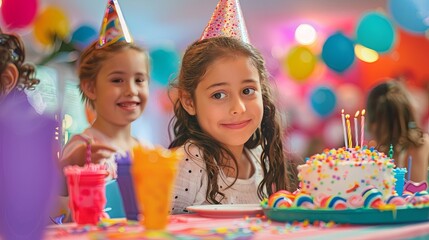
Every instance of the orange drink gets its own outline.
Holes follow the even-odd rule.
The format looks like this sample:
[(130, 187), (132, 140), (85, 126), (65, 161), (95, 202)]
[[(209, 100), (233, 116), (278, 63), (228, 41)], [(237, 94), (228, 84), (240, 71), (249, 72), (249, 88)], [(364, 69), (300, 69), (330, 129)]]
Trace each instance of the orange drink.
[(172, 190), (177, 170), (177, 162), (183, 157), (182, 153), (177, 151), (164, 149), (160, 147), (153, 149), (146, 149), (140, 146), (133, 148), (133, 163), (131, 167), (131, 172), (133, 179), (137, 203), (140, 213), (140, 222), (145, 226), (146, 230), (164, 230), (168, 222), (168, 214), (171, 204), (171, 198)]

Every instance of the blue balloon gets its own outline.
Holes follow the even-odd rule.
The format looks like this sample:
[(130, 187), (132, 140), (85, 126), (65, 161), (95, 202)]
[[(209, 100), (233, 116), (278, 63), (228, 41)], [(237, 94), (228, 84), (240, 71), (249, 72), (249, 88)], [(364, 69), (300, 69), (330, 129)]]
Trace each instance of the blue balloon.
[(394, 28), (391, 22), (385, 15), (375, 12), (370, 12), (363, 16), (358, 24), (357, 31), (356, 29), (357, 42), (362, 45), (375, 51), (382, 53), (389, 51), (393, 47), (396, 37), (396, 33)]
[(312, 109), (320, 116), (322, 117), (326, 117), (330, 115), (334, 110), (336, 105), (336, 96), (334, 92), (328, 87), (323, 86), (317, 88), (313, 90), (310, 96), (310, 101)]
[(340, 73), (343, 72), (350, 67), (353, 63), (355, 58), (354, 51), (354, 44), (350, 39), (340, 32), (338, 32), (328, 37), (323, 46), (322, 53), (322, 58), (328, 67), (335, 71)]
[(93, 27), (86, 25), (82, 25), (74, 31), (72, 35), (71, 42), (76, 47), (81, 50), (85, 48), (98, 38), (98, 33)]
[(425, 0), (390, 0), (388, 3), (388, 9), (392, 17), (399, 26), (405, 30), (412, 33), (420, 34), (424, 34), (429, 28), (429, 23), (427, 19), (429, 18), (429, 1)]
[(174, 49), (166, 48), (158, 48), (150, 51), (151, 65), (151, 78), (162, 86), (168, 85), (169, 81), (174, 79), (177, 76), (179, 69), (180, 58), (178, 54)]

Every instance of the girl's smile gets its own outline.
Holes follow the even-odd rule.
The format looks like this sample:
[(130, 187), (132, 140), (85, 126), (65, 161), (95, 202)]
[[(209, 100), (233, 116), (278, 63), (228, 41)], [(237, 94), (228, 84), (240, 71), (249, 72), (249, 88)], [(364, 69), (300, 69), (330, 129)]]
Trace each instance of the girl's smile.
[(249, 125), (249, 124), (252, 120), (250, 118), (249, 120), (233, 122), (229, 123), (221, 123), (220, 125), (226, 128), (233, 129), (241, 129)]

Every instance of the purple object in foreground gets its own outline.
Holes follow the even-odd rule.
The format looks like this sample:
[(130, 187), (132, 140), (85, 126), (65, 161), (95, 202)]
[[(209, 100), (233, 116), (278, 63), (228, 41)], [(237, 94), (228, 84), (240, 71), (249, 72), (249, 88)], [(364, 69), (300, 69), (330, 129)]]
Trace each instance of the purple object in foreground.
[(117, 180), (123, 201), (125, 211), (127, 219), (134, 220), (138, 220), (139, 211), (137, 207), (134, 189), (132, 176), (130, 172), (131, 160), (129, 152), (127, 152), (125, 156), (117, 155), (116, 160), (118, 168), (117, 169), (118, 176)]
[(55, 129), (57, 125), (54, 120), (46, 116), (38, 115), (29, 104), (24, 93), (18, 91), (10, 94), (4, 102), (0, 102), (0, 227), (0, 238), (21, 240), (26, 239), (41, 239), (46, 225), (49, 221), (49, 212), (53, 205), (54, 197), (57, 193), (58, 179), (58, 170), (56, 156), (58, 144), (55, 140)]

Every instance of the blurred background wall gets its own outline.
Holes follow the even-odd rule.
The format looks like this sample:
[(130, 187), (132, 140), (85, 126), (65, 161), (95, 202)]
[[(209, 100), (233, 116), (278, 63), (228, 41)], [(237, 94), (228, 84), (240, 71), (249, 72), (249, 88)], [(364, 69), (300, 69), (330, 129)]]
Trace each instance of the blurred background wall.
[[(343, 137), (341, 121), (341, 109), (353, 116), (355, 112), (364, 108), (367, 93), (372, 86), (386, 78), (397, 78), (406, 83), (413, 96), (420, 123), (429, 132), (429, 40), (427, 36), (429, 25), (429, 0), (363, 0), (359, 1), (337, 0), (242, 0), (241, 5), (251, 41), (264, 55), (272, 82), (278, 94), (278, 102), (286, 128), (287, 145), (290, 150), (304, 157), (328, 147), (339, 147), (343, 145)], [(77, 86), (75, 62), (81, 50), (97, 37), (107, 0), (0, 0), (1, 6), (0, 21), (3, 31), (17, 33), (23, 37), (27, 48), (27, 60), (38, 65), (40, 78), (44, 81), (35, 92), (30, 92), (29, 97), (37, 111), (58, 111), (58, 117), (63, 123), (63, 144), (73, 134), (81, 131), (88, 126), (88, 120), (94, 116), (81, 102)], [(187, 45), (198, 39), (217, 4), (217, 0), (118, 0), (129, 29), (135, 40), (149, 50), (152, 63), (151, 97), (144, 115), (134, 123), (133, 131), (136, 136), (164, 146), (168, 146), (168, 122), (172, 115), (172, 107), (167, 94), (168, 83), (178, 72), (181, 56)], [(367, 134), (366, 143), (371, 137)]]

